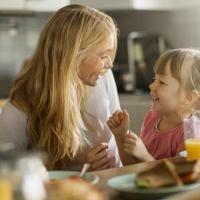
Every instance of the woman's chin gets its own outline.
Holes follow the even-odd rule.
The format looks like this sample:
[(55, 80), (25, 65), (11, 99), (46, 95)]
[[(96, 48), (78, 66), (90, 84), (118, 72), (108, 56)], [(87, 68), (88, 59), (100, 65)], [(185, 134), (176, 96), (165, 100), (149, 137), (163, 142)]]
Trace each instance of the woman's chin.
[(82, 78), (82, 83), (89, 86), (93, 87), (96, 86), (97, 82), (97, 80), (85, 80), (87, 79), (83, 80)]

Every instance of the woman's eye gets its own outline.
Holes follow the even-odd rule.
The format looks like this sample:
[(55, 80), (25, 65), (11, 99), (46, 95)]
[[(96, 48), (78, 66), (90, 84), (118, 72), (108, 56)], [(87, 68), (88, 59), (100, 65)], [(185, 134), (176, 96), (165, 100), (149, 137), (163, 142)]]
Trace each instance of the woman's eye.
[(101, 55), (101, 59), (107, 59), (109, 57), (106, 55), (102, 56)]
[(159, 81), (160, 84), (166, 84), (162, 81)]

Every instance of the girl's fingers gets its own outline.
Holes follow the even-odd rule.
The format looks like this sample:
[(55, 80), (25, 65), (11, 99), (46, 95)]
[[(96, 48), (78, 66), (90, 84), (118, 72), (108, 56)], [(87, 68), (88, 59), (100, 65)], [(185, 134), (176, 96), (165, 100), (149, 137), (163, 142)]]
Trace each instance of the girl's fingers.
[(134, 144), (124, 143), (123, 148), (124, 146), (124, 150), (125, 148), (128, 149), (132, 149), (136, 146)]
[(113, 117), (115, 121), (117, 124), (118, 125), (120, 125), (121, 121), (120, 119), (120, 115), (121, 111), (116, 111), (113, 115)]
[(129, 131), (127, 137), (130, 138), (134, 139), (134, 140), (138, 139), (138, 136), (134, 133), (131, 131)]
[(109, 120), (107, 123), (108, 124), (110, 128), (114, 128), (118, 127), (118, 123), (113, 119), (112, 118), (110, 119)]
[(119, 120), (115, 118), (111, 118), (112, 125), (113, 124), (116, 126), (118, 126), (120, 122), (119, 121)]
[(123, 120), (124, 120), (124, 116), (123, 112), (119, 112), (121, 113), (118, 113), (118, 117), (120, 121)]
[(129, 114), (126, 109), (123, 111), (124, 118), (128, 121), (130, 121), (129, 116)]
[(135, 144), (136, 142), (136, 140), (131, 138), (126, 137), (124, 140), (124, 143)]

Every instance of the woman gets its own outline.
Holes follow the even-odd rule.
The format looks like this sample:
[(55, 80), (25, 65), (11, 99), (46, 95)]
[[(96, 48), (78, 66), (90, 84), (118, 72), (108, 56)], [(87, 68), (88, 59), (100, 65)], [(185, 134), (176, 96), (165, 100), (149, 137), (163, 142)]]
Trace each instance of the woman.
[[(114, 110), (119, 109), (119, 103), (115, 85), (112, 74), (110, 70), (116, 52), (117, 42), (117, 29), (111, 17), (97, 10), (79, 5), (70, 5), (60, 9), (53, 15), (44, 28), (42, 32), (36, 49), (31, 59), (26, 62), (14, 83), (10, 96), (10, 102), (3, 108), (0, 120), (0, 142), (12, 142), (16, 149), (24, 149), (31, 148), (47, 152), (49, 159), (48, 169), (67, 169), (80, 170), (84, 162), (89, 162), (91, 165), (91, 170), (104, 169), (110, 167), (120, 166), (120, 161), (113, 137), (106, 124), (108, 117)], [(98, 80), (103, 74), (105, 74), (103, 78)]]

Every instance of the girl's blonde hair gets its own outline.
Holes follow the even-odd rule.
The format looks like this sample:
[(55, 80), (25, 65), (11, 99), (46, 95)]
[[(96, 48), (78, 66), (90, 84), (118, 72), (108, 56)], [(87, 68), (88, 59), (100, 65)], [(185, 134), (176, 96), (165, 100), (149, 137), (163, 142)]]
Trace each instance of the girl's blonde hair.
[(34, 148), (47, 152), (51, 162), (50, 168), (55, 168), (56, 164), (67, 158), (73, 158), (76, 154), (78, 150), (84, 143), (87, 139), (83, 131), (85, 124), (82, 117), (82, 112), (86, 102), (86, 86), (81, 81), (78, 76), (79, 65), (99, 44), (112, 34), (114, 39), (114, 48), (112, 54), (112, 60), (114, 60), (117, 46), (117, 28), (111, 17), (95, 9), (86, 7), (79, 5), (69, 5), (58, 10), (50, 19), (42, 31), (37, 47), (31, 59), (26, 62), (14, 84), (10, 96), (11, 102), (18, 108), (26, 113), (27, 117), (27, 132), (30, 144)]
[(165, 70), (167, 65), (169, 65), (169, 66), (172, 76), (180, 82), (186, 90), (195, 90), (199, 92), (200, 92), (200, 51), (196, 49), (190, 48), (178, 48), (180, 49), (175, 49), (169, 50), (162, 54), (155, 64), (154, 69), (155, 74), (165, 74)]

